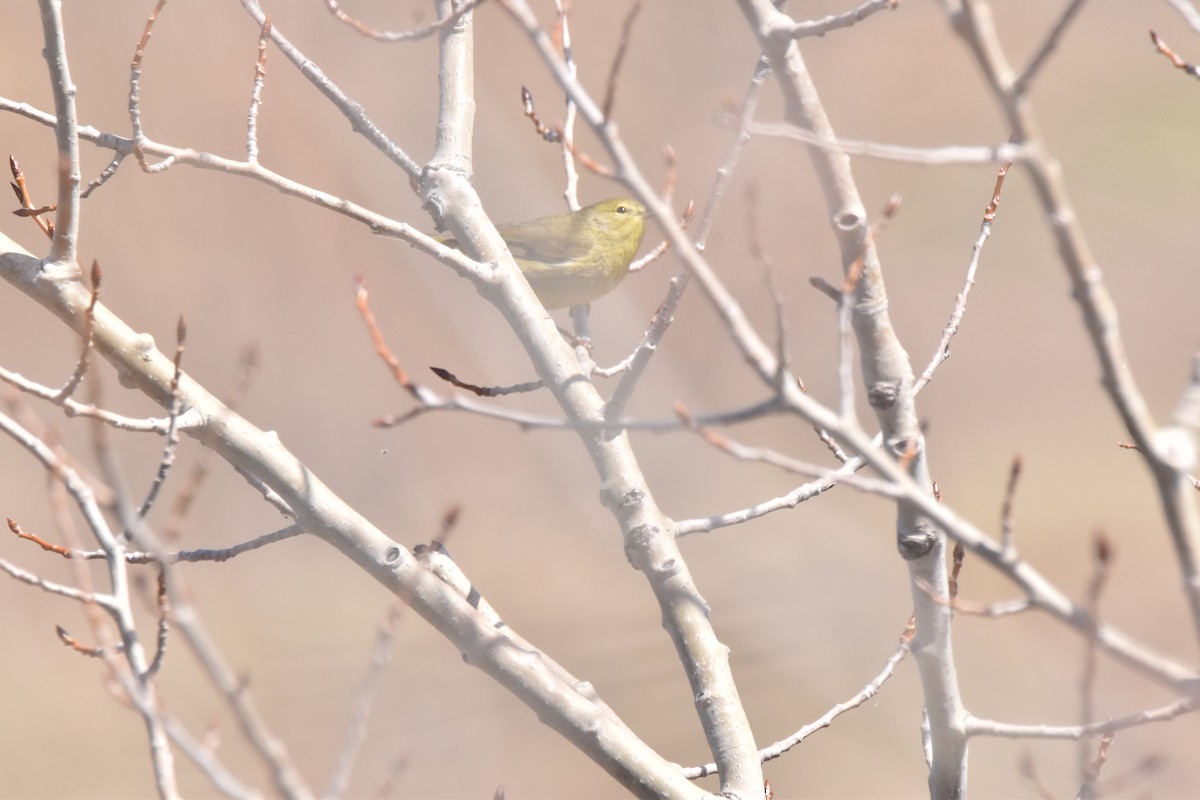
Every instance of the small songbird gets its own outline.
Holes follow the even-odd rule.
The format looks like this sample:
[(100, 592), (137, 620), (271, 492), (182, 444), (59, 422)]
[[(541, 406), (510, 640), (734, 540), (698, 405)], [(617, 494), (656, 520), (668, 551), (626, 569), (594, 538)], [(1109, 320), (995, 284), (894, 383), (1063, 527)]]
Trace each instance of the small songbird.
[[(577, 211), (546, 216), (528, 222), (499, 225), (497, 229), (538, 298), (548, 310), (586, 304), (612, 291), (626, 275), (644, 237), (646, 208), (637, 201), (625, 197), (605, 200)], [(438, 240), (450, 247), (461, 249), (454, 237), (443, 237)]]

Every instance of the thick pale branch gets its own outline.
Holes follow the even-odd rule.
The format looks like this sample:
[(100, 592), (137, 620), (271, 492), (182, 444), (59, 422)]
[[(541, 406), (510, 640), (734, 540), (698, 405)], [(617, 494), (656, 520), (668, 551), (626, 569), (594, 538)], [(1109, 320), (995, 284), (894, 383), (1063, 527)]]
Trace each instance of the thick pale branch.
[(53, 239), (48, 261), (75, 267), (78, 243), (81, 178), (75, 99), (77, 89), (71, 80), (67, 60), (61, 10), (61, 0), (39, 0), (45, 41), (43, 54), (48, 64), (57, 117), (63, 122), (55, 128), (59, 160), (58, 195)]
[[(871, 237), (865, 210), (850, 169), (850, 158), (838, 150), (809, 146), (809, 155), (824, 195), (846, 275), (862, 270), (854, 282), (852, 322), (860, 353), (860, 369), (869, 402), (879, 422), (887, 450), (904, 461), (914, 483), (928, 492), (930, 485), (922, 437), (915, 410), (912, 368), (887, 315), (887, 295), (880, 263)], [(966, 789), (967, 740), (961, 724), (965, 713), (959, 693), (951, 643), (950, 612), (917, 587), (921, 581), (946, 592), (945, 539), (913, 503), (897, 503), (896, 534), (899, 548), (909, 564), (917, 623), (913, 650), (921, 675), (931, 738), (930, 792), (935, 797), (962, 797)], [(786, 121), (831, 142), (837, 138), (795, 42), (764, 33), (787, 24), (788, 18), (768, 0), (739, 0), (739, 6), (769, 57), (783, 96)]]
[[(626, 552), (634, 566), (646, 574), (664, 612), (664, 625), (672, 638), (693, 688), (698, 710), (708, 732), (717, 761), (731, 766), (723, 775), (742, 780), (738, 794), (744, 797), (761, 794), (761, 779), (744, 780), (746, 769), (754, 776), (761, 775), (750, 730), (728, 666), (728, 650), (717, 638), (705, 610), (708, 606), (698, 592), (671, 532), (672, 525), (655, 503), (633, 454), (627, 434), (604, 433), (603, 401), (585, 375), (574, 352), (566, 346), (545, 309), (541, 307), (492, 228), (486, 246), (480, 237), (479, 257), (503, 265), (483, 295), (496, 306), (519, 337), (538, 374), (578, 432), (600, 477), (603, 499), (617, 518), (625, 537)], [(484, 233), (479, 201), (459, 170), (431, 164), (426, 173), (427, 199), (437, 205), (457, 237), (459, 224)], [(584, 748), (611, 774), (639, 793), (659, 793), (678, 772), (656, 757), (642, 762), (635, 773), (628, 771), (631, 765), (590, 748)], [(654, 783), (645, 786), (630, 784), (634, 777)]]
[(1072, 292), (1101, 368), (1102, 382), (1153, 477), (1175, 549), (1196, 638), (1200, 640), (1200, 515), (1190, 474), (1196, 467), (1195, 433), (1158, 426), (1134, 378), (1124, 346), (1115, 305), (1062, 180), (1061, 169), (1044, 147), (1036, 114), (1013, 73), (993, 23), (990, 5), (983, 0), (963, 0), (961, 11), (951, 21), (988, 77), (989, 82), (1016, 140), (1031, 156), (1021, 161), (1031, 180), (1072, 285)]
[[(762, 797), (763, 779), (753, 735), (730, 670), (728, 648), (717, 639), (705, 602), (694, 582), (674, 535), (673, 523), (658, 507), (634, 455), (627, 432), (598, 434), (590, 427), (605, 418), (604, 402), (583, 373), (576, 356), (550, 324), (530, 325), (526, 321), (524, 296), (514, 298), (507, 292), (492, 300), (517, 332), (539, 375), (571, 420), (584, 424), (578, 432), (600, 477), (602, 501), (619, 521), (624, 535), (626, 555), (635, 568), (644, 573), (662, 609), (664, 626), (671, 637), (692, 687), (694, 702), (720, 774), (722, 794), (747, 800)], [(523, 0), (503, 0), (575, 103), (582, 118), (597, 131), (628, 184), (659, 220), (668, 219), (675, 247), (695, 253), (670, 209), (656, 196), (621, 143), (615, 125), (579, 87), (548, 36)], [(427, 173), (453, 187), (462, 183), (449, 174), (438, 175), (432, 167)], [(480, 253), (486, 259), (505, 251)]]
[[(326, 540), (414, 609), (460, 649), (467, 661), (488, 673), (537, 712), (542, 719), (611, 770), (622, 773), (627, 786), (643, 794), (686, 796), (698, 792), (680, 773), (620, 725), (610, 722), (607, 713), (561, 676), (566, 672), (510, 632), (495, 631), (475, 609), (424, 567), (407, 550), (395, 543), (332, 492), (271, 433), (260, 430), (232, 411), (185, 373), (180, 379), (178, 392), (181, 404), (202, 414), (206, 423), (188, 434), (276, 493), (295, 512), (299, 525)], [(96, 307), (94, 330), (97, 351), (131, 384), (165, 408), (172, 401), (170, 386), (174, 370), (172, 361), (155, 348), (149, 336), (136, 333), (101, 304)], [(0, 233), (0, 275), (70, 326), (77, 326), (90, 295), (78, 281), (48, 279), (40, 272), (38, 261)]]

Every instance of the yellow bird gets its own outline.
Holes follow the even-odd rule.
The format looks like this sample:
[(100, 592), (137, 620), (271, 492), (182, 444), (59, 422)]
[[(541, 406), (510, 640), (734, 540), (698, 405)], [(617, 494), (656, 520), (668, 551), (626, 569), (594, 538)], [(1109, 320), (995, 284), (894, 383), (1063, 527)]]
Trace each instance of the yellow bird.
[[(577, 211), (546, 216), (530, 221), (497, 226), (498, 231), (536, 295), (548, 310), (590, 303), (614, 289), (625, 277), (644, 237), (646, 208), (637, 201), (625, 197), (605, 200)], [(438, 240), (451, 248), (462, 249), (453, 237), (443, 237)]]

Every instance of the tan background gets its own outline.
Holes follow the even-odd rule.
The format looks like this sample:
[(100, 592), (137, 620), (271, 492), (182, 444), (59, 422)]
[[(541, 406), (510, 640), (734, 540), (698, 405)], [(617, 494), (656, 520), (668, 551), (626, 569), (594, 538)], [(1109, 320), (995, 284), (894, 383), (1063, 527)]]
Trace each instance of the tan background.
[[(688, 690), (643, 579), (628, 567), (586, 458), (569, 433), (530, 432), (466, 415), (429, 415), (399, 430), (378, 431), (369, 420), (411, 406), (375, 358), (353, 306), (355, 273), (367, 276), (375, 311), (404, 365), (423, 381), (434, 364), (483, 383), (512, 383), (532, 377), (512, 334), (467, 284), (407, 246), (250, 182), (183, 167), (148, 177), (129, 164), (84, 206), (82, 254), (105, 265), (107, 305), (167, 349), (180, 313), (191, 327), (186, 369), (216, 391), (233, 383), (239, 349), (257, 343), (264, 361), (242, 412), (273, 431), (327, 483), (406, 547), (431, 539), (447, 506), (464, 505), (450, 550), (507, 621), (599, 691), (645, 740), (679, 763), (708, 761)], [(1092, 533), (1103, 528), (1117, 545), (1105, 618), (1190, 665), (1197, 655), (1164, 527), (1137, 457), (1114, 446), (1126, 437), (1098, 384), (1098, 370), (1026, 179), (1013, 174), (955, 353), (920, 399), (933, 469), (949, 504), (994, 532), (1009, 459), (1022, 452), (1027, 467), (1016, 514), (1022, 552), (1073, 597), (1083, 595)], [(1089, 3), (1038, 83), (1033, 98), (1121, 313), (1132, 366), (1160, 419), (1173, 407), (1198, 335), (1195, 255), (1200, 87), (1154, 53), (1145, 32), (1153, 26), (1184, 54), (1200, 59), (1200, 46), (1165, 3)], [(683, 545), (725, 643), (760, 744), (782, 737), (862, 687), (891, 652), (911, 606), (886, 502), (841, 489), (795, 510)], [(184, 567), (197, 603), (231, 664), (250, 678), (255, 699), (318, 791), (326, 782), (388, 595), (320, 541), (296, 540), (222, 564)], [(409, 797), (487, 797), (502, 783), (509, 797), (619, 796), (618, 786), (408, 613), (350, 793), (375, 795), (392, 760), (406, 759), (395, 793)], [(153, 793), (142, 725), (105, 691), (101, 667), (62, 648), (52, 626), (91, 638), (77, 605), (0, 580), (0, 796), (115, 797)], [(909, 1), (899, 10), (802, 46), (841, 135), (914, 145), (995, 144), (1009, 137), (978, 73), (933, 3)], [(679, 196), (703, 202), (731, 135), (713, 122), (725, 98), (740, 98), (758, 51), (733, 3), (654, 0), (636, 26), (616, 105), (623, 135), (650, 175), (662, 177), (661, 145), (679, 154)], [(760, 268), (748, 255), (744, 190), (753, 181), (760, 193), (759, 229), (786, 301), (793, 363), (815, 397), (835, 399), (831, 303), (806, 285), (812, 274), (837, 279), (837, 258), (805, 153), (792, 143), (755, 141), (710, 241), (709, 257), (768, 337), (773, 323)], [(858, 160), (855, 171), (870, 210), (898, 191), (905, 204), (881, 243), (895, 323), (918, 369), (926, 363), (954, 300), (993, 180), (991, 167), (935, 169)], [(236, 2), (168, 4), (147, 53), (143, 87), (146, 133), (159, 141), (240, 156), (257, 30)], [(536, 138), (519, 111), (519, 86), (530, 86), (546, 119), (561, 117), (561, 95), (498, 4), (477, 13), (477, 189), (499, 222), (560, 209), (559, 153)], [(779, 797), (923, 797), (919, 684), (909, 662), (879, 696), (766, 769)], [(261, 118), (264, 165), (417, 226), (430, 226), (404, 176), (370, 147), (273, 50)], [(959, 621), (955, 637), (964, 697), (973, 712), (1012, 722), (1076, 722), (1082, 639), (1044, 617)], [(430, 157), (436, 108), (435, 41), (386, 46), (362, 40), (312, 1), (273, 3), (273, 20), (419, 162)], [(691, 293), (630, 410), (641, 418), (667, 418), (676, 398), (701, 413), (763, 398), (699, 292)], [(787, 491), (796, 480), (764, 467), (737, 464), (686, 434), (637, 434), (633, 439), (660, 505), (677, 519), (730, 511)], [(68, 3), (67, 33), (82, 123), (127, 134), (128, 64), (150, 3)], [(1179, 797), (1200, 794), (1196, 717), (1119, 735), (1104, 775), (1119, 776), (1154, 756), (1160, 767), (1124, 793)], [(14, 290), (0, 286), (0, 363), (56, 386), (68, 375), (77, 345), (66, 331)], [(1026, 750), (1057, 795), (1075, 793), (1076, 745), (978, 740), (971, 749), (971, 792), (979, 798), (1032, 795), (1017, 766)], [(215, 470), (198, 498), (184, 547), (230, 546), (281, 524), (241, 479), (209, 458)], [(167, 707), (198, 731), (219, 720), (224, 760), (246, 779), (270, 787), (213, 691), (175, 639), (163, 678)], [(666, 258), (593, 309), (599, 362), (618, 361), (641, 335), (676, 265)], [(51, 108), (34, 3), (0, 7), (0, 95)], [(42, 472), (20, 448), (0, 440), (0, 514), (54, 536)], [(577, 1), (574, 31), (582, 78), (599, 96), (627, 3)], [(40, 202), (52, 198), (53, 136), (34, 123), (0, 114), (0, 149), (21, 159)], [(1023, 64), (1061, 3), (1013, 0), (998, 4), (998, 22), (1014, 63)], [(1170, 698), (1110, 661), (1102, 663), (1099, 714), (1119, 716)], [(730, 430), (739, 439), (819, 460), (827, 455), (803, 423), (780, 418)], [(346, 7), (378, 27), (405, 27), (430, 14), (424, 3), (353, 2)], [(158, 441), (125, 435), (120, 454), (139, 496), (157, 467)], [(12, 538), (0, 540), (0, 556), (58, 580), (72, 579), (66, 564)], [(979, 563), (967, 562), (963, 596), (979, 602), (1013, 597), (1013, 587)], [(40, 409), (79, 458), (90, 464), (86, 424)], [(133, 415), (157, 411), (105, 374), (110, 406)], [(3, 230), (36, 252), (46, 249), (32, 225), (6, 215)], [(185, 793), (206, 796), (213, 789), (180, 758)], [(617, 193), (613, 185), (585, 176), (585, 203)], [(848, 3), (793, 3), (797, 16), (822, 16)], [(768, 84), (759, 119), (778, 119), (778, 92)], [(85, 144), (85, 175), (96, 175), (108, 156)], [(505, 404), (552, 412), (547, 397), (521, 397)], [(207, 456), (185, 442), (178, 475)]]

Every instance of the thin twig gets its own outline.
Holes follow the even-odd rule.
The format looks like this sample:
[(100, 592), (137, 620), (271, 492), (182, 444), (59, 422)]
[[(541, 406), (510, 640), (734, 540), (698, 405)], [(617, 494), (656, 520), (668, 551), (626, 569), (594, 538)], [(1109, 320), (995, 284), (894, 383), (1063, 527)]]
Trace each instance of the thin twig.
[[(62, 407), (68, 418), (76, 416), (95, 419), (118, 430), (165, 435), (170, 425), (169, 418), (132, 418), (102, 409), (93, 404), (86, 404), (67, 398), (62, 402)], [(60, 391), (32, 381), (19, 374), (0, 367), (0, 379), (21, 391), (51, 402)], [(177, 428), (182, 431), (192, 430), (203, 423), (203, 419), (197, 414), (186, 413), (177, 420)]]
[(81, 193), (81, 199), (87, 199), (94, 191), (102, 186), (115, 175), (118, 169), (127, 155), (123, 153), (115, 153), (109, 163), (95, 178), (90, 181)]
[[(676, 184), (678, 170), (674, 148), (668, 144), (663, 146), (663, 151), (667, 166), (666, 176), (664, 180), (661, 195), (666, 202), (671, 202), (673, 198)], [(670, 248), (669, 241), (663, 240), (646, 254), (631, 263), (628, 272), (634, 273), (642, 270), (663, 256)], [(680, 218), (680, 224), (686, 230), (694, 217), (695, 211), (694, 200), (689, 202)]]
[(89, 647), (74, 637), (62, 626), (56, 626), (55, 631), (60, 642), (75, 652), (89, 658), (109, 659), (122, 653), (124, 649), (119, 644), (110, 648), (102, 647)]
[[(989, 5), (983, 0), (963, 0), (955, 30), (978, 61), (1013, 133), (1013, 140), (1030, 144), (1024, 166), (1049, 226), (1060, 258), (1071, 283), (1071, 295), (1083, 316), (1083, 326), (1100, 367), (1102, 386), (1145, 461), (1147, 470), (1157, 485), (1188, 604), (1194, 638), (1200, 635), (1200, 526), (1192, 484), (1188, 474), (1195, 457), (1181, 461), (1177, 447), (1161, 446), (1165, 432), (1169, 440), (1175, 439), (1158, 424), (1132, 371), (1115, 305), (1068, 194), (1058, 164), (1039, 138), (1040, 123), (1032, 107), (1013, 91), (1010, 66), (996, 30)], [(1186, 449), (1194, 452), (1194, 443)]]
[[(580, 206), (578, 198), (578, 174), (571, 148), (574, 138), (574, 130), (578, 112), (575, 104), (568, 95), (566, 99), (566, 109), (561, 135), (564, 145), (562, 152), (566, 182), (564, 194), (568, 209), (572, 211), (579, 210)], [(558, 40), (563, 59), (572, 78), (577, 77), (577, 64), (575, 63), (568, 17), (568, 4), (563, 0), (555, 0)]]
[(841, 14), (831, 15), (816, 20), (794, 21), (788, 19), (777, 24), (767, 32), (770, 37), (785, 39), (796, 39), (808, 37), (819, 37), (838, 29), (851, 27), (879, 11), (896, 9), (900, 4), (900, 0), (867, 0), (856, 8)]
[(1082, 8), (1085, 0), (1071, 0), (1049, 32), (1027, 65), (1021, 72), (1014, 82), (1012, 91), (1018, 96), (1027, 93), (1034, 79), (1057, 47), (1068, 26)]
[(11, 185), (21, 206), (14, 214), (19, 217), (31, 217), (48, 238), (53, 238), (54, 224), (46, 215), (55, 210), (55, 206), (34, 207), (28, 188), (25, 174), (15, 157), (9, 155), (9, 161), (10, 171), (13, 176), (14, 181)]
[(1157, 51), (1164, 55), (1174, 66), (1182, 70), (1193, 77), (1200, 78), (1200, 67), (1186, 61), (1175, 53), (1157, 33), (1151, 30), (1150, 35), (1152, 41)]
[[(965, 549), (961, 542), (956, 542), (952, 552), (952, 566), (948, 580), (948, 596), (952, 603), (957, 599), (960, 589), (959, 579), (965, 562)], [(938, 500), (941, 500), (940, 492), (935, 481), (934, 489), (934, 493)]]
[(966, 722), (968, 734), (973, 737), (989, 737), (1023, 739), (1047, 739), (1078, 740), (1085, 737), (1102, 735), (1149, 724), (1167, 722), (1194, 711), (1200, 706), (1200, 698), (1194, 695), (1177, 699), (1166, 705), (1086, 726), (1023, 725), (969, 717)]
[(992, 226), (999, 203), (1004, 181), (1013, 162), (1007, 162), (998, 171), (992, 198), (985, 209), (979, 235), (973, 246), (963, 286), (955, 300), (955, 305), (949, 320), (943, 330), (941, 338), (930, 361), (914, 385), (914, 393), (920, 392), (931, 379), (935, 371), (950, 355), (949, 343), (958, 331), (965, 313), (967, 300), (974, 285), (979, 262), (983, 247), (991, 235)]
[(327, 7), (337, 20), (349, 26), (365, 37), (388, 43), (415, 41), (426, 38), (445, 27), (453, 24), (461, 17), (481, 5), (485, 0), (466, 0), (445, 18), (434, 21), (413, 29), (398, 31), (383, 31), (372, 28), (341, 9), (339, 0), (324, 0)]
[(156, 594), (158, 615), (157, 622), (157, 632), (155, 653), (151, 662), (141, 677), (144, 680), (152, 679), (160, 670), (166, 655), (170, 627), (168, 615), (170, 608), (167, 595), (164, 575), (160, 564), (160, 571), (156, 582), (157, 590)]
[(176, 424), (182, 410), (182, 404), (179, 393), (179, 384), (182, 373), (181, 363), (186, 344), (187, 328), (182, 315), (177, 322), (177, 342), (174, 358), (174, 371), (170, 386), (169, 423), (164, 446), (158, 469), (145, 499), (139, 509), (137, 515), (139, 519), (144, 519), (153, 505), (171, 468), (175, 464), (176, 453), (180, 440), (179, 430)]
[(252, 86), (251, 96), (247, 114), (247, 162), (254, 163), (258, 162), (258, 116), (262, 100), (262, 91), (264, 86), (266, 73), (267, 44), (271, 26), (270, 16), (268, 14), (261, 28), (258, 43), (258, 53), (255, 65), (255, 76)]
[[(1099, 619), (1099, 604), (1107, 579), (1113, 553), (1113, 546), (1103, 532), (1097, 532), (1093, 542), (1093, 574), (1089, 580), (1085, 597), (1084, 607), (1093, 618)], [(1082, 671), (1079, 684), (1080, 700), (1080, 725), (1087, 728), (1095, 718), (1095, 699), (1098, 652), (1095, 634), (1086, 637)], [(1081, 785), (1087, 787), (1094, 783), (1095, 777), (1092, 770), (1091, 741), (1088, 736), (1080, 740), (1078, 760)]]
[[(122, 555), (125, 563), (132, 565), (185, 563), (220, 563), (268, 545), (304, 534), (306, 530), (297, 523), (227, 548), (183, 550), (156, 554), (142, 551), (127, 551)], [(26, 531), (16, 522), (8, 519), (9, 529), (20, 538), (32, 542), (48, 552), (52, 552), (68, 559), (85, 560), (104, 560), (108, 555), (102, 550), (83, 550), (52, 543), (37, 534)]]
[(6, 573), (15, 580), (40, 589), (49, 593), (58, 595), (84, 603), (92, 603), (109, 610), (115, 602), (110, 595), (105, 595), (85, 592), (70, 586), (59, 584), (16, 566), (6, 560), (0, 559), (0, 570)]
[(308, 797), (312, 794), (284, 745), (269, 729), (253, 701), (245, 679), (237, 674), (227, 665), (209, 636), (193, 606), (169, 579), (168, 590), (174, 610), (173, 616), (176, 628), (182, 635), (211, 681), (224, 698), (245, 737), (270, 771), (276, 789), (283, 797)]
[(85, 606), (103, 608), (116, 626), (126, 669), (116, 658), (117, 652), (101, 644), (106, 664), (146, 724), (157, 790), (164, 797), (177, 797), (174, 762), (164, 728), (154, 684), (144, 679), (148, 665), (144, 648), (140, 640), (130, 604), (129, 581), (125, 563), (123, 538), (114, 534), (91, 489), (71, 466), (65, 462), (44, 442), (4, 414), (0, 414), (0, 430), (26, 449), (70, 494), (77, 508), (103, 549), (111, 591), (107, 594), (82, 591), (52, 583), (0, 561), (0, 568), (19, 580), (83, 602)]
[(856, 139), (827, 137), (788, 123), (755, 123), (749, 126), (749, 131), (752, 135), (788, 139), (847, 155), (929, 166), (1000, 164), (1023, 161), (1027, 155), (1022, 145), (1011, 142), (994, 146), (953, 146), (925, 148), (886, 144)]
[(1014, 533), (1015, 529), (1013, 520), (1013, 516), (1016, 492), (1023, 467), (1023, 460), (1020, 453), (1013, 458), (1005, 491), (1001, 512), (1000, 528), (1001, 532), (1001, 545), (1002, 551), (1008, 554), (1015, 555)]
[(1103, 735), (1095, 758), (1087, 762), (1084, 779), (1076, 795), (1076, 800), (1087, 800), (1096, 794), (1096, 783), (1103, 767), (1107, 760), (1110, 747), (1114, 737), (1113, 733), (1109, 732)]
[(815, 478), (784, 495), (766, 500), (744, 509), (703, 518), (676, 521), (675, 529), (676, 537), (711, 532), (720, 528), (741, 524), (781, 510), (790, 509), (829, 490), (840, 483), (862, 491), (887, 496), (894, 495), (885, 482), (854, 475), (863, 465), (862, 459), (850, 459), (837, 470), (799, 461), (770, 449), (746, 446), (699, 423), (681, 404), (676, 403), (676, 411), (687, 427), (699, 434), (705, 442), (739, 460), (766, 463), (793, 473)]
[[(282, 34), (277, 24), (272, 24), (270, 32), (271, 40), (308, 81), (330, 101), (350, 122), (352, 130), (363, 137), (406, 173), (412, 180), (420, 179), (421, 166), (383, 133), (366, 112), (361, 105), (352, 100), (309, 59)], [(258, 0), (241, 0), (243, 8), (253, 17), (261, 28), (266, 21), (266, 15), (259, 6)], [(452, 16), (456, 19), (484, 0), (468, 0), (458, 16)], [(441, 21), (429, 33), (440, 29)]]
[(82, 342), (81, 352), (73, 372), (65, 384), (50, 401), (61, 406), (74, 392), (82, 381), (87, 371), (89, 357), (93, 344), (93, 335), (95, 308), (100, 294), (101, 272), (98, 261), (93, 260), (90, 276), (92, 285), (90, 302), (85, 310), (81, 336)]
[(366, 738), (367, 726), (380, 687), (393, 653), (397, 627), (405, 608), (400, 602), (393, 602), (388, 608), (383, 622), (378, 626), (369, 657), (367, 671), (363, 677), (353, 702), (350, 719), (347, 725), (324, 796), (328, 798), (345, 797), (347, 789), (357, 757)]
[(627, 51), (634, 24), (645, 4), (645, 0), (635, 0), (624, 20), (620, 36), (610, 69), (603, 102), (601, 107), (603, 116), (606, 120), (611, 119), (613, 106), (615, 102), (617, 79)]
[[(532, 123), (538, 135), (542, 137), (545, 141), (553, 143), (563, 141), (564, 133), (557, 129), (553, 129), (545, 125), (536, 112), (531, 91), (526, 87), (522, 85), (521, 90), (522, 105), (524, 114)], [(565, 146), (564, 150), (569, 156), (570, 148)], [(578, 210), (577, 207), (570, 210)]]
[(147, 160), (142, 144), (145, 139), (140, 101), (140, 81), (142, 73), (142, 63), (146, 49), (152, 34), (155, 23), (167, 0), (159, 0), (148, 16), (142, 35), (135, 46), (135, 52), (131, 61), (130, 76), (129, 110), (134, 147), (133, 152), (141, 168), (148, 173), (161, 172), (174, 164), (174, 159), (168, 158), (155, 164), (150, 164)]
[(438, 377), (456, 387), (466, 390), (483, 397), (493, 397), (532, 392), (544, 388), (544, 384), (541, 380), (506, 386), (489, 387), (471, 384), (458, 379), (454, 374), (443, 368), (431, 366), (430, 370)]
[[(625, 371), (606, 407), (606, 418), (622, 417), (635, 389), (671, 325), (675, 312), (690, 282), (690, 274), (685, 261), (676, 275), (671, 279), (667, 295), (660, 304), (651, 323), (638, 346), (616, 369)], [(742, 156), (751, 138), (747, 129), (753, 119), (762, 86), (770, 72), (769, 62), (764, 55), (758, 60), (744, 95), (738, 118), (738, 129), (725, 160), (716, 172), (706, 205), (696, 231), (695, 246), (699, 251), (703, 251)]]
[[(915, 627), (911, 619), (905, 631), (901, 636), (899, 645), (896, 650), (887, 660), (881, 671), (859, 691), (846, 701), (836, 704), (818, 719), (804, 726), (789, 736), (759, 751), (760, 759), (764, 762), (778, 758), (813, 734), (831, 725), (836, 718), (847, 712), (859, 707), (878, 694), (882, 687), (894, 674), (898, 666), (910, 652)], [(701, 766), (684, 768), (684, 774), (690, 779), (696, 779), (717, 773), (715, 762)]]

